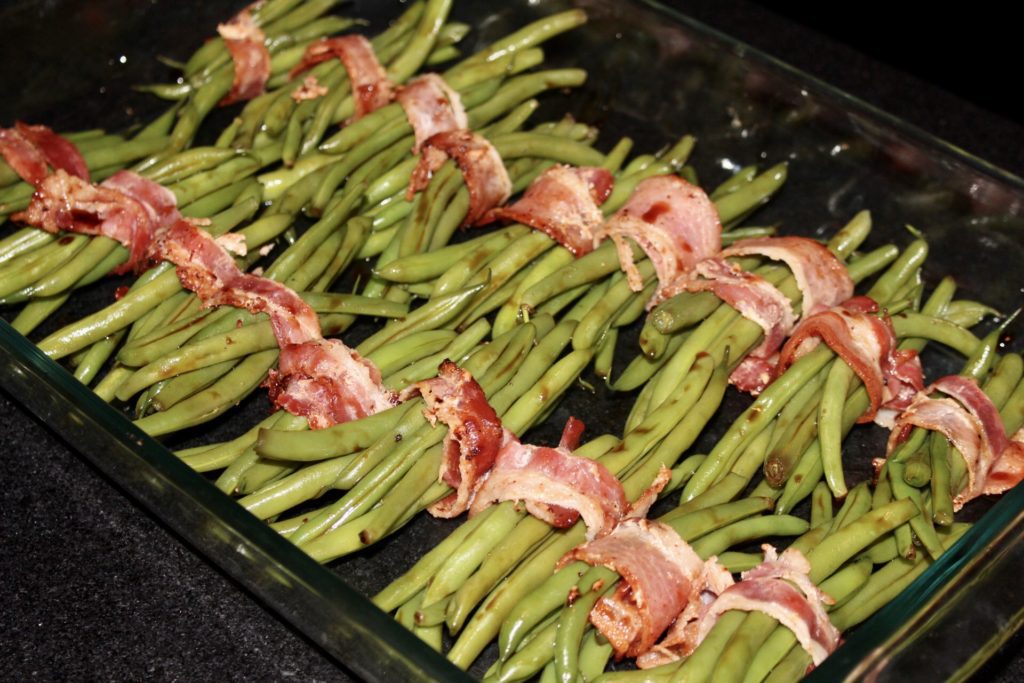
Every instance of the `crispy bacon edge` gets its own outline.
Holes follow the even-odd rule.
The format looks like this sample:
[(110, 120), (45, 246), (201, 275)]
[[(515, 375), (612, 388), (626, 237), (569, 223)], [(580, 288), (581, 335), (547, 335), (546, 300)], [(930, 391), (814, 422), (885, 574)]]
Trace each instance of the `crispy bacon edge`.
[(395, 96), (395, 86), (388, 78), (386, 71), (377, 58), (370, 41), (364, 36), (356, 34), (321, 39), (315, 41), (308, 46), (299, 63), (290, 71), (289, 78), (294, 78), (317, 64), (336, 58), (341, 61), (348, 75), (355, 104), (355, 113), (352, 120), (357, 120), (392, 101)]
[(237, 14), (228, 22), (218, 25), (217, 30), (224, 42), (231, 56), (234, 68), (234, 76), (231, 89), (219, 104), (225, 106), (241, 101), (250, 100), (263, 93), (271, 70), (270, 54), (265, 44), (265, 35), (253, 19), (251, 5)]
[(428, 512), (437, 517), (449, 518), (457, 516), (468, 509), (483, 479), (491, 469), (506, 438), (516, 438), (501, 427), (500, 419), (487, 401), (484, 391), (468, 371), (460, 368), (452, 361), (446, 360), (440, 365), (437, 377), (415, 383), (400, 394), (400, 400), (407, 400), (418, 395), (422, 396), (426, 404), (424, 414), (433, 425), (439, 421), (447, 425), (449, 430), (444, 440), (442, 461), (438, 478), (456, 490), (453, 493), (429, 507)]
[(645, 179), (638, 184), (628, 202), (610, 218), (594, 237), (597, 242), (609, 237), (615, 244), (621, 266), (633, 291), (642, 291), (643, 282), (633, 260), (632, 247), (626, 239), (634, 240), (651, 260), (656, 272), (659, 285), (648, 305), (648, 310), (664, 300), (671, 284), (683, 277), (700, 261), (717, 255), (721, 250), (721, 225), (715, 205), (702, 189), (673, 174)]
[(603, 224), (604, 218), (600, 207), (612, 192), (615, 177), (606, 169), (598, 167), (575, 167), (557, 165), (548, 169), (535, 179), (518, 201), (510, 205), (496, 208), (489, 212), (486, 220), (503, 220), (520, 223), (542, 231), (565, 247), (577, 258), (593, 251), (595, 235)]
[(732, 581), (731, 575), (712, 558), (705, 563), (670, 525), (644, 519), (628, 518), (620, 522), (611, 533), (578, 547), (565, 556), (560, 565), (576, 560), (607, 567), (619, 573), (622, 578), (614, 592), (599, 599), (590, 613), (590, 620), (612, 645), (617, 660), (623, 657), (641, 657), (652, 650), (657, 639), (690, 604), (700, 605), (703, 591), (710, 589), (722, 589)]
[(428, 139), (424, 144), (419, 162), (413, 172), (406, 198), (411, 200), (414, 195), (427, 187), (433, 174), (450, 158), (454, 159), (463, 175), (470, 198), (470, 205), (462, 227), (478, 224), (491, 209), (506, 202), (512, 192), (512, 184), (501, 158), (494, 146), (485, 138), (469, 130), (458, 130), (439, 133)]
[(781, 374), (800, 357), (811, 351), (823, 339), (854, 371), (862, 381), (869, 395), (870, 407), (858, 420), (859, 424), (874, 421), (884, 426), (891, 427), (897, 411), (907, 408), (916, 393), (923, 388), (923, 372), (916, 351), (897, 349), (894, 330), (888, 317), (881, 318), (874, 314), (878, 311), (878, 304), (868, 297), (854, 297), (840, 305), (807, 318), (800, 323), (781, 351), (777, 372)]

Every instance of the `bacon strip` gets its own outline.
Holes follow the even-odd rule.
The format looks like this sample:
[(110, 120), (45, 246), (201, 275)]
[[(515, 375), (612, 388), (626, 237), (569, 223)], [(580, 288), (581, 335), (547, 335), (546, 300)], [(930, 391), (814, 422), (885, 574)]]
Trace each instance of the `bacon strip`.
[(231, 91), (219, 102), (222, 107), (236, 102), (250, 100), (264, 92), (266, 83), (270, 75), (270, 55), (264, 43), (265, 35), (252, 18), (251, 6), (244, 9), (226, 23), (219, 24), (217, 29), (231, 56), (234, 67), (234, 77)]
[(293, 78), (320, 63), (336, 58), (341, 61), (348, 75), (355, 103), (355, 113), (353, 119), (357, 120), (369, 113), (391, 102), (395, 98), (394, 85), (388, 78), (386, 71), (377, 58), (369, 40), (362, 35), (353, 34), (344, 36), (320, 39), (309, 45), (298, 65), (292, 69), (289, 75)]
[(319, 429), (368, 416), (389, 408), (395, 403), (394, 396), (382, 387), (380, 372), (375, 365), (339, 340), (319, 338), (300, 344), (290, 344), (282, 347), (277, 371), (272, 370), (266, 384), (273, 402), (293, 414), (305, 416), (312, 429)]
[(853, 296), (854, 284), (847, 271), (846, 267), (828, 248), (813, 240), (801, 237), (766, 237), (741, 240), (722, 251), (722, 258), (755, 254), (782, 261), (789, 267), (802, 294), (802, 314), (805, 318), (838, 305)]
[(753, 569), (741, 575), (742, 580), (728, 588), (714, 601), (700, 621), (697, 644), (709, 633), (719, 615), (730, 610), (759, 611), (767, 614), (792, 631), (801, 645), (811, 656), (816, 667), (838, 646), (840, 634), (829, 620), (823, 605), (833, 604), (833, 600), (814, 585), (807, 576), (811, 568), (805, 557), (797, 550), (789, 548), (779, 557), (771, 546), (764, 545), (765, 561)]
[(206, 306), (226, 304), (269, 315), (276, 339), (281, 351), (277, 370), (270, 372), (266, 385), (272, 402), (293, 414), (305, 416), (311, 428), (318, 429), (371, 415), (395, 404), (393, 394), (382, 387), (380, 371), (373, 364), (338, 340), (323, 338), (319, 320), (314, 310), (291, 289), (273, 280), (241, 272), (223, 247), (205, 231), (185, 221), (178, 221), (163, 234), (159, 247), (161, 257), (177, 265), (178, 276), (184, 286), (197, 294)]
[(595, 235), (605, 221), (600, 207), (612, 192), (614, 181), (612, 174), (606, 169), (595, 167), (571, 167), (558, 164), (545, 171), (533, 181), (519, 200), (511, 205), (496, 208), (490, 212), (487, 219), (500, 219), (524, 224), (544, 232), (557, 241), (578, 257), (590, 252), (594, 249)]
[(425, 415), (433, 425), (439, 420), (450, 428), (443, 444), (444, 452), (438, 478), (456, 490), (427, 510), (434, 516), (448, 518), (457, 516), (469, 508), (470, 503), (499, 454), (499, 450), (509, 438), (516, 441), (514, 436), (503, 429), (499, 418), (488, 402), (482, 388), (471, 375), (448, 359), (441, 364), (437, 377), (416, 383), (403, 391), (399, 399), (406, 400), (417, 395), (422, 395), (426, 403)]
[(630, 509), (622, 485), (606, 467), (595, 461), (572, 455), (571, 451), (577, 444), (583, 424), (573, 417), (566, 425), (559, 447), (553, 448), (523, 444), (510, 434), (502, 444), (492, 470), (475, 497), (470, 508), (470, 515), (476, 514), (494, 502), (506, 500), (523, 500), (529, 513), (558, 528), (565, 528), (575, 523), (581, 516), (587, 526), (587, 539), (607, 534)]
[(180, 219), (173, 194), (168, 190), (129, 171), (119, 171), (99, 185), (94, 185), (59, 168), (41, 181), (27, 209), (12, 218), (52, 233), (63, 231), (105, 236), (116, 240), (129, 249), (129, 260), (114, 272), (141, 271), (153, 256), (150, 246), (157, 231)]
[(633, 261), (632, 249), (626, 238), (636, 242), (652, 261), (659, 281), (659, 286), (648, 305), (648, 310), (665, 299), (669, 286), (681, 278), (699, 262), (718, 254), (721, 249), (721, 226), (715, 206), (702, 190), (677, 176), (666, 175), (646, 179), (638, 184), (626, 205), (612, 216), (596, 236), (597, 241), (609, 236), (616, 245), (622, 270), (626, 273), (631, 289), (636, 292), (643, 290), (643, 281)]
[(571, 551), (562, 561), (581, 560), (593, 565), (605, 566), (619, 573), (622, 578), (613, 594), (602, 597), (590, 612), (590, 620), (613, 646), (616, 658), (640, 656), (651, 650), (659, 636), (691, 602), (699, 605), (701, 593), (712, 583), (732, 580), (726, 571), (724, 576), (713, 558), (706, 563), (679, 536), (670, 526), (644, 519), (629, 518), (624, 520), (609, 534), (591, 541)]
[[(966, 488), (954, 497), (954, 509), (959, 510), (969, 501), (980, 496), (1001, 494), (1024, 479), (1024, 431), (1018, 431), (1011, 440), (1007, 438), (999, 413), (988, 397), (973, 380), (959, 376), (948, 376), (939, 379), (919, 394), (907, 409), (900, 414), (890, 435), (887, 452), (891, 453), (901, 441), (909, 426), (916, 426), (942, 433), (962, 455), (967, 466), (968, 482)], [(934, 399), (927, 396), (933, 391), (940, 391), (951, 397)]]
[(415, 139), (413, 153), (418, 154), (427, 140), (435, 134), (469, 128), (468, 118), (458, 93), (448, 85), (439, 74), (430, 73), (419, 77), (397, 90), (396, 97), (414, 131)]
[(245, 247), (237, 237), (220, 236), (217, 240), (193, 222), (180, 218), (174, 195), (160, 185), (128, 171), (121, 171), (97, 186), (59, 170), (44, 179), (25, 213), (15, 216), (52, 233), (61, 230), (112, 237), (128, 247), (131, 256), (126, 267), (140, 268), (151, 260), (166, 260), (177, 265), (177, 274), (183, 286), (195, 292), (206, 306), (226, 304), (268, 314), (281, 352), (278, 370), (271, 372), (268, 381), (272, 401), (293, 413), (306, 416), (312, 429), (371, 415), (393, 404), (394, 396), (382, 387), (378, 368), (338, 340), (324, 340), (316, 312), (295, 292), (281, 283), (241, 271), (225, 247), (237, 251)]
[(748, 356), (737, 368), (729, 379), (742, 390), (757, 394), (763, 390), (771, 380), (771, 359), (782, 345), (787, 335), (793, 330), (796, 320), (789, 299), (773, 285), (760, 276), (746, 272), (720, 258), (709, 258), (697, 264), (691, 272), (689, 277), (675, 282), (668, 290), (668, 296), (673, 296), (679, 291), (710, 291), (745, 317), (757, 323), (764, 331), (763, 341)]
[(25, 181), (38, 188), (40, 184), (49, 173), (48, 166), (88, 181), (89, 175), (87, 164), (75, 145), (45, 125), (30, 125), (17, 121), (14, 128), (0, 129), (0, 154), (12, 169)]
[(315, 76), (311, 75), (305, 78), (302, 84), (293, 91), (290, 96), (294, 101), (299, 102), (316, 99), (325, 96), (329, 91), (327, 87), (320, 84)]
[(418, 192), (426, 188), (433, 174), (450, 158), (454, 159), (463, 175), (470, 198), (470, 205), (463, 226), (475, 225), (494, 207), (504, 203), (511, 196), (512, 184), (500, 156), (494, 147), (487, 139), (468, 130), (458, 130), (436, 134), (426, 141), (421, 152), (421, 158), (413, 172), (407, 196), (409, 200)]
[(881, 412), (880, 408), (899, 410), (909, 405), (914, 395), (923, 388), (923, 374), (917, 352), (898, 349), (890, 319), (872, 314), (878, 310), (877, 303), (866, 297), (856, 297), (833, 309), (813, 315), (801, 322), (781, 351), (777, 372), (782, 374), (795, 360), (813, 350), (822, 339), (850, 366), (862, 381), (869, 395), (870, 407), (858, 420), (859, 424), (873, 421), (891, 428), (895, 412)]

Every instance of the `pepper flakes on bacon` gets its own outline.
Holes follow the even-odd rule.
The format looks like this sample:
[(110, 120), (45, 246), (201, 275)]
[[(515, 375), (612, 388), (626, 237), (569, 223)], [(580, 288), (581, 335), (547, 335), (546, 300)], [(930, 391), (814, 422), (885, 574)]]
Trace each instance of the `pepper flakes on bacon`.
[(410, 199), (418, 192), (426, 188), (433, 174), (450, 158), (454, 159), (463, 175), (470, 198), (470, 204), (462, 227), (478, 224), (491, 209), (507, 201), (512, 192), (512, 184), (501, 158), (494, 146), (485, 138), (469, 130), (456, 130), (435, 134), (424, 143), (419, 162), (413, 171), (406, 199)]
[(717, 255), (721, 249), (721, 225), (715, 205), (702, 189), (673, 174), (645, 179), (639, 183), (627, 203), (608, 220), (595, 236), (596, 241), (611, 237), (617, 249), (621, 268), (625, 272), (631, 289), (636, 292), (643, 290), (643, 281), (634, 263), (630, 239), (637, 243), (654, 265), (659, 284), (648, 306), (648, 310), (665, 299), (669, 286), (683, 277), (700, 261)]
[(615, 177), (606, 169), (598, 167), (575, 167), (556, 165), (546, 170), (532, 182), (520, 199), (513, 204), (496, 208), (488, 212), (487, 221), (497, 219), (521, 223), (546, 233), (577, 257), (585, 255), (594, 249), (595, 233), (603, 226), (604, 218), (600, 207), (612, 192)]
[(892, 324), (888, 317), (877, 317), (878, 303), (867, 297), (854, 297), (840, 305), (807, 318), (800, 323), (781, 351), (777, 372), (781, 374), (796, 360), (812, 350), (822, 341), (828, 344), (854, 371), (862, 381), (870, 399), (869, 409), (858, 419), (859, 423), (874, 422), (890, 428), (897, 412), (907, 407), (915, 394), (923, 388), (923, 372), (916, 351), (898, 349)]
[(455, 517), (467, 510), (476, 492), (497, 458), (499, 450), (506, 438), (516, 438), (503, 429), (499, 418), (488, 402), (482, 389), (473, 377), (450, 360), (446, 360), (440, 365), (437, 377), (413, 384), (399, 395), (401, 401), (420, 394), (426, 402), (425, 414), (433, 425), (440, 420), (450, 428), (445, 437), (439, 479), (455, 489), (453, 493), (428, 508), (431, 515), (447, 518)]
[(644, 519), (628, 518), (619, 523), (612, 532), (576, 548), (562, 559), (561, 564), (574, 560), (605, 566), (619, 573), (622, 578), (614, 592), (599, 599), (590, 613), (590, 621), (612, 645), (617, 660), (623, 657), (641, 657), (652, 650), (658, 637), (688, 608), (698, 609), (706, 592), (719, 593), (732, 583), (732, 576), (712, 558), (705, 562), (669, 525)]
[(388, 77), (386, 71), (377, 58), (369, 40), (362, 35), (353, 34), (330, 38), (325, 38), (315, 41), (308, 46), (299, 63), (289, 72), (289, 77), (293, 78), (316, 65), (336, 58), (341, 61), (348, 75), (355, 104), (355, 113), (352, 120), (357, 120), (392, 101), (396, 95), (394, 85)]
[[(972, 379), (954, 375), (941, 378), (919, 393), (911, 404), (898, 417), (888, 442), (887, 454), (891, 453), (914, 426), (942, 433), (963, 457), (967, 467), (968, 481), (966, 488), (954, 495), (954, 509), (959, 510), (969, 501), (983, 495), (996, 495), (1004, 492), (1024, 480), (1024, 429), (1018, 430), (1011, 438), (1007, 438), (998, 409)], [(927, 395), (934, 391), (945, 393), (949, 398), (931, 398)]]
[(231, 91), (219, 102), (222, 107), (236, 102), (250, 100), (263, 93), (271, 70), (270, 54), (265, 45), (265, 35), (252, 18), (252, 5), (237, 14), (228, 22), (218, 25), (217, 30), (224, 42), (231, 56), (234, 68), (234, 75)]
[(18, 121), (13, 128), (0, 129), (0, 155), (23, 180), (38, 188), (40, 184), (49, 174), (49, 168), (63, 171), (87, 181), (90, 177), (86, 162), (75, 145), (45, 125), (31, 125)]

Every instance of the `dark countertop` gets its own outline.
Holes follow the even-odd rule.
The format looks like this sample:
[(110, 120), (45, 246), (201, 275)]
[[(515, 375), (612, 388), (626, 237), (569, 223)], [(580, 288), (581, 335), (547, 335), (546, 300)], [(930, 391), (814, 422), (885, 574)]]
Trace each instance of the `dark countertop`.
[[(341, 668), (182, 542), (25, 411), (6, 392), (0, 391), (0, 457), (5, 474), (0, 501), (0, 573), (0, 670), (19, 680), (97, 680), (120, 679), (182, 680), (347, 680)], [(686, 3), (685, 10), (702, 21), (751, 44), (1012, 172), (1024, 173), (1024, 128), (935, 87), (750, 3), (706, 0)], [(1021, 680), (1020, 636), (985, 671), (984, 679)]]

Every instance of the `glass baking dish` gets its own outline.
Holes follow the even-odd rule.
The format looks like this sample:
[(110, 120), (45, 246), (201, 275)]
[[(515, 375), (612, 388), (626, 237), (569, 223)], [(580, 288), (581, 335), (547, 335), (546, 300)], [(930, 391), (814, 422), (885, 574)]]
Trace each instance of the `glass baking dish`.
[[(699, 139), (692, 163), (703, 181), (713, 185), (741, 166), (789, 161), (789, 179), (783, 192), (752, 219), (759, 224), (781, 223), (784, 233), (830, 235), (857, 210), (871, 208), (876, 226), (869, 247), (890, 240), (906, 243), (905, 222), (922, 229), (934, 248), (926, 270), (931, 284), (948, 272), (957, 277), (962, 293), (1008, 312), (1020, 305), (1024, 277), (1016, 266), (1024, 256), (1019, 239), (1024, 183), (656, 2), (523, 0), (501, 4), (457, 0), (452, 17), (474, 26), (469, 47), (485, 44), (530, 20), (570, 6), (583, 6), (592, 18), (586, 26), (545, 46), (550, 64), (587, 67), (591, 78), (578, 93), (546, 97), (537, 121), (570, 111), (579, 119), (600, 127), (606, 148), (622, 135), (632, 136), (638, 152), (653, 151), (689, 132)], [(355, 672), (371, 680), (460, 680), (468, 678), (378, 610), (365, 598), (404, 570), (414, 556), (447, 534), (452, 524), (421, 518), (370, 552), (321, 567), (288, 544), (131, 425), (123, 413), (101, 402), (5, 324), (0, 323), (0, 382), (14, 396), (182, 536)], [(20, 60), (3, 60), (2, 81), (20, 85), (25, 65), (34, 64), (30, 77), (0, 109), (0, 121), (39, 121), (63, 130), (103, 126), (112, 129), (154, 116), (160, 105), (128, 91), (128, 85), (167, 79), (167, 69), (148, 57), (155, 53), (184, 58), (219, 21), (236, 11), (235, 2), (202, 3), (198, 9), (167, 0), (138, 6), (105, 0), (83, 9), (68, 2), (21, 6), (0, 29), (9, 51), (20, 51)], [(1024, 594), (1012, 578), (1019, 563), (1024, 491), (1016, 490), (989, 506), (970, 532), (896, 601), (852, 634), (838, 652), (811, 675), (820, 680), (965, 677), (1018, 626)], [(568, 413), (583, 414), (612, 432), (621, 424), (631, 400), (609, 402), (575, 391), (534, 438), (553, 439)], [(352, 15), (368, 18), (374, 32), (398, 11), (397, 4), (365, 1), (341, 8)], [(854, 435), (851, 449), (862, 478), (878, 446), (878, 434), (865, 430)], [(108, 296), (117, 283), (103, 283), (60, 314), (70, 320)], [(105, 56), (98, 63), (84, 58), (74, 74), (58, 68), (77, 50)], [(934, 350), (925, 367), (954, 372), (958, 360)], [(707, 447), (735, 412), (735, 406), (711, 426), (694, 451)], [(96, 32), (70, 31), (83, 19), (95, 24)], [(240, 433), (240, 424), (220, 425), (222, 433)]]

